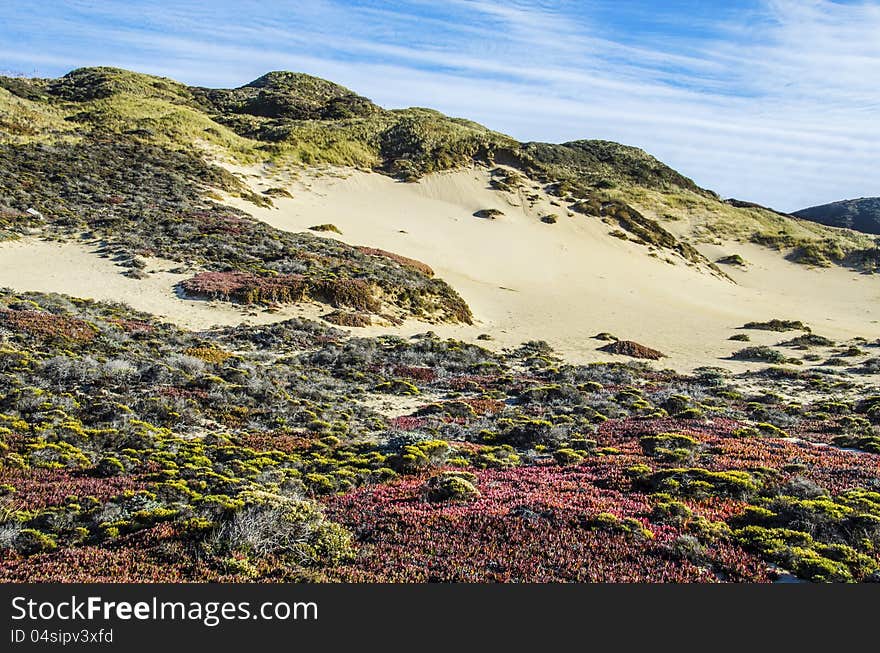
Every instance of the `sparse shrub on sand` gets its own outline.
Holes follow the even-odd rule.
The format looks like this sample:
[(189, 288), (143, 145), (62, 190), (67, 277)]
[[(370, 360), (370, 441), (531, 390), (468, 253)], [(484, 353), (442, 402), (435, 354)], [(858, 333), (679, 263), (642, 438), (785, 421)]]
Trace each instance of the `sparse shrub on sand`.
[(788, 363), (790, 359), (783, 353), (766, 346), (754, 346), (741, 349), (733, 354), (732, 358), (739, 360), (773, 363)]
[(776, 331), (780, 332), (798, 330), (808, 332), (812, 330), (801, 321), (789, 320), (773, 319), (765, 322), (749, 322), (740, 327), (743, 329)]
[(666, 356), (663, 353), (635, 342), (624, 340), (619, 340), (599, 348), (600, 351), (635, 358), (656, 360)]
[(473, 216), (479, 218), (493, 220), (503, 216), (505, 214), (503, 212), (497, 209), (491, 208), (493, 209), (482, 209), (477, 211), (473, 213)]
[(336, 233), (341, 235), (342, 231), (335, 225), (330, 223), (310, 226), (308, 230), (319, 232), (331, 232)]
[(292, 198), (293, 196), (287, 189), (279, 187), (272, 187), (263, 191), (263, 194), (272, 197), (277, 197)]
[(745, 267), (746, 263), (745, 259), (738, 254), (733, 254), (721, 258), (716, 261), (717, 263)]
[(828, 347), (836, 345), (834, 341), (828, 338), (814, 334), (808, 333), (783, 342), (778, 343), (778, 346), (782, 346), (802, 348), (808, 348), (814, 346)]
[(366, 327), (371, 325), (372, 321), (370, 316), (362, 313), (356, 313), (347, 311), (337, 310), (322, 316), (323, 320), (339, 326), (354, 327)]

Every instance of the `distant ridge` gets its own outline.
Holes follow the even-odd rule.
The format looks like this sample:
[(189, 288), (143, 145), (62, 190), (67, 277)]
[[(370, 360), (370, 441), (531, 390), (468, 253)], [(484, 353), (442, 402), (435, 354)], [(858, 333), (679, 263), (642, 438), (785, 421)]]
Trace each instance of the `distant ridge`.
[(847, 228), (869, 234), (880, 235), (880, 197), (869, 197), (849, 200), (844, 200), (800, 210), (795, 212), (795, 216), (829, 226)]

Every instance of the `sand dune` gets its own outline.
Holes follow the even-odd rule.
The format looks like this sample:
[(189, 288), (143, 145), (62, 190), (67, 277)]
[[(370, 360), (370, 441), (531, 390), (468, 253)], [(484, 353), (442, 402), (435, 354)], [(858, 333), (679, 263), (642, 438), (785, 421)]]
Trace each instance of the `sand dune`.
[[(234, 198), (228, 200), (268, 223), (284, 230), (301, 231), (317, 224), (332, 223), (340, 228), (345, 242), (382, 248), (424, 261), (463, 295), (478, 321), (473, 326), (408, 323), (399, 328), (373, 327), (353, 331), (365, 335), (388, 333), (409, 335), (431, 329), (441, 335), (472, 340), (484, 332), (493, 336), (490, 347), (512, 346), (530, 339), (545, 339), (573, 362), (608, 359), (592, 336), (604, 331), (654, 347), (669, 355), (660, 365), (683, 369), (716, 364), (739, 370), (748, 364), (722, 360), (744, 345), (727, 340), (745, 321), (779, 318), (804, 320), (820, 334), (839, 340), (880, 337), (880, 279), (837, 268), (814, 270), (785, 261), (779, 254), (753, 244), (734, 243), (701, 247), (710, 260), (737, 252), (751, 264), (745, 269), (728, 270), (735, 283), (658, 249), (654, 256), (643, 246), (608, 236), (611, 227), (596, 218), (574, 215), (533, 187), (513, 194), (490, 190), (487, 170), (474, 169), (431, 175), (417, 183), (400, 183), (381, 175), (351, 170), (306, 175), (286, 184), (295, 197), (275, 199), (276, 208), (264, 209)], [(95, 247), (80, 243), (60, 244), (27, 239), (0, 245), (0, 285), (20, 290), (55, 291), (83, 297), (120, 301), (188, 328), (205, 328), (216, 324), (265, 323), (297, 316), (318, 318), (327, 308), (312, 304), (289, 307), (275, 314), (221, 303), (180, 299), (173, 286), (187, 275), (169, 272), (179, 264), (158, 259), (149, 260), (149, 279), (135, 280), (122, 276), (123, 269), (97, 254)], [(238, 169), (257, 191), (285, 182), (261, 171)], [(782, 339), (777, 333), (752, 332), (753, 344), (773, 344)], [(492, 221), (472, 216), (475, 210), (496, 208), (505, 214)], [(557, 224), (544, 224), (539, 217), (556, 214)]]
[[(788, 262), (778, 253), (746, 242), (701, 247), (710, 260), (738, 252), (751, 264), (744, 270), (728, 270), (735, 284), (659, 250), (653, 258), (644, 246), (607, 236), (612, 228), (594, 217), (572, 216), (533, 186), (515, 194), (492, 191), (487, 170), (476, 169), (431, 175), (417, 183), (401, 183), (380, 175), (348, 170), (345, 174), (304, 177), (290, 186), (294, 198), (276, 200), (276, 209), (258, 209), (239, 203), (257, 217), (281, 229), (300, 231), (316, 224), (333, 223), (342, 230), (341, 240), (390, 250), (428, 263), (466, 298), (479, 322), (475, 327), (435, 327), (439, 334), (470, 338), (485, 332), (494, 336), (498, 344), (513, 345), (528, 339), (545, 339), (572, 360), (588, 361), (608, 358), (595, 350), (601, 343), (590, 337), (603, 330), (657, 348), (669, 355), (663, 364), (683, 368), (716, 363), (743, 345), (726, 340), (746, 321), (774, 318), (799, 319), (811, 324), (815, 331), (839, 340), (880, 337), (880, 279), (837, 268), (816, 270)], [(474, 210), (497, 208), (505, 214), (494, 221), (473, 217)], [(752, 333), (754, 344), (770, 344), (780, 341), (779, 333)], [(539, 218), (552, 213), (558, 216), (557, 224), (544, 224)], [(254, 183), (255, 189), (276, 184), (277, 180)], [(737, 368), (744, 364), (725, 361), (726, 366)]]

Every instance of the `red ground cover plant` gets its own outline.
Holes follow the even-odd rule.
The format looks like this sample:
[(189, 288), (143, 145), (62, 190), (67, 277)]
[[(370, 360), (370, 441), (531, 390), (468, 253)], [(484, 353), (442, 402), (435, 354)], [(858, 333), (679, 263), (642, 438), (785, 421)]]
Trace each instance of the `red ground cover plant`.
[(9, 499), (14, 506), (19, 509), (34, 510), (64, 504), (69, 497), (78, 497), (91, 496), (103, 502), (128, 490), (144, 489), (148, 484), (142, 476), (119, 476), (108, 478), (98, 478), (79, 471), (35, 468), (23, 470), (4, 468), (0, 470), (0, 484), (8, 484), (15, 488), (15, 492)]
[(402, 365), (394, 366), (393, 373), (397, 376), (412, 379), (429, 383), (436, 380), (436, 373), (432, 368)]
[(380, 249), (360, 246), (356, 248), (361, 252), (368, 255), (377, 256), (390, 259), (406, 267), (412, 268), (428, 277), (433, 277), (434, 273), (433, 269), (423, 262)]
[(24, 332), (39, 338), (61, 338), (80, 343), (88, 343), (96, 337), (97, 331), (94, 326), (82, 320), (72, 317), (57, 315), (43, 311), (29, 310), (16, 310), (0, 309), (0, 325), (14, 331)]
[(428, 422), (427, 418), (408, 416), (401, 416), (389, 419), (389, 425), (393, 428), (405, 431), (416, 430), (425, 426)]
[(187, 295), (250, 304), (263, 302), (270, 303), (278, 303), (297, 302), (305, 299), (307, 287), (305, 277), (297, 275), (262, 276), (247, 272), (235, 271), (231, 272), (204, 272), (181, 282), (181, 287)]
[(147, 322), (127, 319), (112, 319), (107, 321), (114, 324), (127, 333), (151, 333), (155, 331), (155, 327)]
[(26, 558), (7, 551), (0, 557), (0, 582), (59, 582), (63, 583), (96, 582), (150, 583), (200, 581), (240, 582), (248, 580), (242, 575), (218, 573), (187, 553), (186, 547), (172, 524), (162, 524), (121, 538), (109, 545), (97, 546), (92, 545), (62, 549), (50, 554), (40, 554)]
[[(392, 484), (366, 488), (327, 501), (328, 515), (353, 529), (361, 549), (357, 561), (329, 573), (335, 578), (348, 581), (439, 582), (553, 582), (568, 581), (643, 582), (712, 582), (720, 580), (768, 581), (766, 566), (757, 557), (721, 540), (708, 548), (701, 566), (676, 556), (674, 542), (682, 533), (674, 527), (650, 523), (651, 500), (643, 493), (610, 489), (624, 473), (619, 461), (595, 459), (576, 467), (561, 467), (550, 464), (504, 470), (489, 470), (476, 473), (480, 497), (466, 502), (433, 503), (424, 499), (424, 478), (405, 479)], [(710, 503), (707, 514), (727, 512)]]
[(300, 436), (280, 433), (249, 433), (237, 437), (242, 446), (251, 448), (257, 451), (271, 451), (275, 450), (287, 453), (296, 452), (306, 450), (314, 445), (316, 440)]
[(500, 412), (505, 406), (504, 402), (498, 400), (485, 398), (467, 398), (462, 401), (470, 406), (477, 415), (481, 415), (494, 414)]

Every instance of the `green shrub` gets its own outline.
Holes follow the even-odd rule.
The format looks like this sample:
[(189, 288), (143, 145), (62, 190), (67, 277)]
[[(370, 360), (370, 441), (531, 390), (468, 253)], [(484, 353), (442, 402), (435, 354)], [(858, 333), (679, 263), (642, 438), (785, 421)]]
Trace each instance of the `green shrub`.
[(571, 448), (561, 448), (554, 451), (552, 455), (559, 465), (570, 465), (575, 464), (583, 460), (584, 454)]
[(106, 478), (120, 475), (125, 473), (125, 467), (116, 457), (110, 456), (103, 456), (96, 466), (95, 471), (97, 476)]
[(54, 551), (59, 545), (53, 536), (32, 528), (26, 528), (19, 531), (14, 541), (15, 550), (26, 556)]
[(424, 487), (427, 499), (432, 502), (455, 501), (465, 501), (479, 496), (479, 491), (474, 484), (475, 477), (471, 474), (464, 474), (456, 472), (449, 472), (433, 477), (427, 481)]
[(733, 358), (739, 360), (767, 362), (768, 363), (784, 363), (789, 362), (789, 358), (784, 354), (766, 346), (754, 346), (741, 349), (733, 354)]

